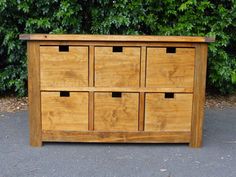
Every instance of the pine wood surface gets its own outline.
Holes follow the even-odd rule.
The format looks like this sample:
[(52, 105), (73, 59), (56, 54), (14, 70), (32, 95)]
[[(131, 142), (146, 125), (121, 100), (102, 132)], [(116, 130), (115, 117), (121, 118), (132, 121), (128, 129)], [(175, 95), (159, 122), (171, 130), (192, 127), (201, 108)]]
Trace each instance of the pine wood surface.
[(90, 131), (86, 132), (72, 131), (43, 131), (42, 135), (43, 137), (43, 141), (48, 142), (89, 142), (110, 143), (188, 143), (190, 140), (190, 132), (147, 132), (143, 131), (139, 132), (109, 132), (111, 131), (104, 132)]
[(140, 81), (140, 48), (138, 47), (122, 47), (123, 52), (113, 52), (113, 47), (95, 47), (95, 86), (98, 87), (139, 87)]
[(134, 41), (141, 42), (139, 41), (155, 42), (153, 41), (160, 42), (173, 42), (171, 41), (180, 42), (214, 42), (215, 39), (210, 37), (190, 36), (162, 36), (142, 35), (92, 35), (64, 34), (22, 34), (18, 37), (22, 40), (42, 40), (51, 41), (55, 40), (60, 41)]
[(41, 107), (40, 86), (40, 62), (39, 55), (40, 57), (39, 47), (39, 43), (34, 41), (31, 41), (27, 43), (27, 51), (28, 61), (27, 59), (28, 67), (28, 89), (29, 109), (29, 124), (30, 144), (31, 146), (38, 147), (42, 146), (42, 130), (41, 111)]
[(139, 101), (139, 94), (137, 93), (126, 93), (122, 92), (120, 97), (112, 97), (112, 92), (104, 93), (98, 93), (96, 92), (94, 96), (94, 130), (97, 131), (138, 131), (138, 123)]
[(70, 96), (66, 97), (62, 97), (60, 96), (60, 92), (41, 92), (41, 106), (42, 126), (42, 130), (54, 130), (77, 131), (88, 131), (88, 93), (84, 92), (69, 92)]
[(195, 48), (176, 48), (176, 53), (167, 53), (167, 48), (148, 48), (147, 51), (147, 67), (146, 86), (149, 87), (172, 87), (176, 88), (180, 87), (191, 88), (193, 87), (194, 71), (194, 70)]
[(42, 90), (52, 90), (56, 88), (62, 90), (80, 87), (83, 86), (88, 86), (88, 47), (69, 46), (69, 52), (60, 52), (58, 46), (40, 46), (40, 83)]
[(204, 112), (205, 96), (206, 78), (207, 62), (207, 58), (208, 48), (206, 44), (197, 44), (196, 47), (196, 52), (195, 69), (194, 82), (193, 103), (192, 114), (191, 133), (191, 137), (190, 146), (196, 148), (198, 148), (202, 146), (203, 123), (204, 119)]
[(37, 147), (41, 146), (43, 142), (51, 141), (80, 142), (103, 142), (148, 143), (189, 143), (191, 147), (202, 147), (202, 134), (204, 115), (205, 87), (207, 58), (207, 42), (213, 42), (214, 38), (182, 36), (156, 36), (116, 35), (69, 35), (25, 34), (19, 37), (23, 40), (28, 40), (27, 47), (28, 58), (29, 104), (30, 145)]
[(145, 131), (154, 131), (163, 132), (168, 131), (166, 132), (177, 131), (189, 131), (191, 130), (191, 126), (192, 104), (192, 94), (188, 94), (176, 93), (174, 94), (174, 98), (165, 98), (165, 93), (148, 93), (146, 94), (145, 105)]

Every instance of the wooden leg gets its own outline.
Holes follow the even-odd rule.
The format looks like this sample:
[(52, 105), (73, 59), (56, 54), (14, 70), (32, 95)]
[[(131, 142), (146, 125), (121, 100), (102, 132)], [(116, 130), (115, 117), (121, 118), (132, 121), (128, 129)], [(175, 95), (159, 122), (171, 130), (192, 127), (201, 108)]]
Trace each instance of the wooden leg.
[(40, 69), (39, 70), (40, 65), (39, 54), (39, 43), (37, 42), (31, 42), (31, 41), (27, 43), (28, 65), (28, 88), (29, 108), (29, 121), (30, 141), (30, 145), (34, 147), (41, 147), (42, 145), (42, 131), (41, 118), (40, 97), (40, 84), (39, 86), (40, 80), (39, 76), (40, 77), (39, 73)]
[(207, 44), (197, 44), (196, 47), (195, 68), (194, 85), (193, 102), (192, 121), (191, 134), (190, 147), (198, 148), (202, 146), (202, 137), (204, 114), (205, 94), (206, 77), (207, 59), (207, 53), (208, 51)]

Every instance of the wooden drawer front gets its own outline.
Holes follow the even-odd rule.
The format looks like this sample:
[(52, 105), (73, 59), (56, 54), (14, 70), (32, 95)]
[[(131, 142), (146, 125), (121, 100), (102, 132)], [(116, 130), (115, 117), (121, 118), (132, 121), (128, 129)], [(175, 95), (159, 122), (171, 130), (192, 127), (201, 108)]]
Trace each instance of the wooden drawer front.
[(88, 47), (70, 46), (40, 46), (40, 82), (42, 90), (51, 90), (55, 89), (66, 90), (71, 88), (75, 88), (83, 86), (88, 86)]
[(140, 48), (138, 47), (96, 47), (95, 50), (95, 86), (112, 87), (139, 87), (140, 73)]
[[(167, 47), (169, 48), (148, 48), (147, 51), (147, 67), (146, 86), (149, 87), (184, 87), (193, 88), (194, 68), (195, 49), (193, 48), (171, 48)], [(174, 53), (167, 53), (169, 52), (176, 52)]]
[(95, 102), (94, 123), (94, 130), (101, 131), (137, 131), (138, 129), (138, 112), (139, 94), (137, 93), (121, 93), (121, 97), (118, 96), (120, 96), (120, 92), (110, 92), (108, 93), (95, 93), (94, 102)]
[[(191, 127), (192, 105), (192, 94), (188, 94), (174, 93), (174, 95), (171, 93), (148, 93), (146, 94), (145, 105), (145, 131), (159, 131), (163, 132), (168, 131), (190, 131)], [(171, 97), (169, 98), (164, 98), (166, 97)], [(170, 98), (173, 97), (175, 98)]]
[(58, 130), (83, 131), (87, 131), (88, 129), (88, 93), (86, 92), (41, 92), (41, 103), (42, 125), (42, 129), (45, 130)]

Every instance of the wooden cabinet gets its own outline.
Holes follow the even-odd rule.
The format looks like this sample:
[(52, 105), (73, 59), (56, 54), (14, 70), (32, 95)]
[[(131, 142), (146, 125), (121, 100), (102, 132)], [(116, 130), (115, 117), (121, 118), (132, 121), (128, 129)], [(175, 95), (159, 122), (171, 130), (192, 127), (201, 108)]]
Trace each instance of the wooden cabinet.
[(200, 147), (202, 143), (202, 132), (204, 113), (205, 86), (207, 55), (207, 43), (215, 40), (207, 37), (165, 36), (134, 36), (112, 35), (64, 35), (30, 34), (19, 36), (23, 40), (28, 40), (28, 69), (30, 144), (34, 146), (41, 146), (43, 142), (57, 141), (62, 142), (105, 142), (140, 143), (189, 143), (191, 147)]

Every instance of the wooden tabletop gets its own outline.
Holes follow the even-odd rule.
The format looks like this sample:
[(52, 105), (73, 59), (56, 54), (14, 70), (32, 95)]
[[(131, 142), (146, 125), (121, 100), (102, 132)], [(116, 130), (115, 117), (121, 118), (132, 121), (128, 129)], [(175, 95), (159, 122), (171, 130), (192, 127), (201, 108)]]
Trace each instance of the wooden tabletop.
[(28, 40), (43, 41), (47, 40), (52, 41), (114, 41), (141, 42), (194, 42), (198, 43), (207, 42), (207, 43), (216, 41), (214, 37), (210, 37), (190, 36), (164, 36), (144, 35), (95, 35), (75, 34), (22, 34), (18, 37), (22, 40)]

